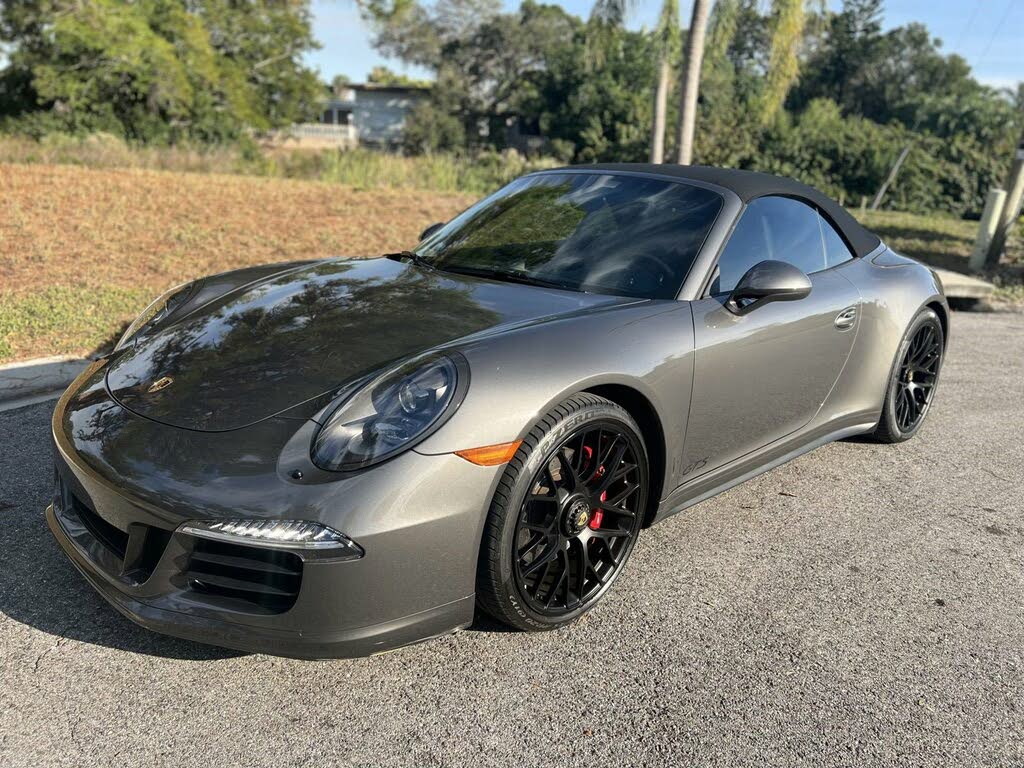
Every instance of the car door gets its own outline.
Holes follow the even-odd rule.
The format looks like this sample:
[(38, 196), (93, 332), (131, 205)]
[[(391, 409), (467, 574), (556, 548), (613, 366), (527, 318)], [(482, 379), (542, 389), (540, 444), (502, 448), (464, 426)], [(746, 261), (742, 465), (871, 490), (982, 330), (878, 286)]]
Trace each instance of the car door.
[[(858, 320), (859, 292), (835, 267), (852, 257), (843, 240), (815, 208), (794, 198), (764, 197), (749, 203), (721, 254), (707, 297), (692, 303), (695, 339), (693, 389), (684, 449), (681, 483), (688, 481), (796, 431), (809, 422), (829, 394), (851, 352)], [(768, 259), (790, 262), (809, 276), (813, 288), (807, 297), (794, 301), (767, 303), (739, 316), (728, 310), (724, 301), (746, 271), (755, 264)]]

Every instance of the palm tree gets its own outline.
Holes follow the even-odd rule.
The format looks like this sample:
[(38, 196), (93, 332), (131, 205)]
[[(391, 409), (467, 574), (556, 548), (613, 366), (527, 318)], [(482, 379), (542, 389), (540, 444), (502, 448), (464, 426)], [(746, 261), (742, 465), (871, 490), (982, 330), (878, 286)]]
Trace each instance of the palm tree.
[(612, 38), (612, 30), (623, 26), (626, 18), (635, 6), (637, 0), (595, 0), (587, 26), (585, 44), (586, 68), (599, 67), (605, 62), (605, 57)]
[(680, 100), (680, 114), (677, 141), (677, 163), (688, 166), (692, 160), (698, 95), (706, 29), (710, 7), (710, 0), (694, 0), (691, 22), (687, 36), (684, 60), (684, 71), (681, 79)]
[(662, 163), (664, 159), (664, 141), (666, 126), (667, 100), (670, 82), (671, 62), (678, 37), (678, 23), (679, 9), (678, 0), (664, 0), (655, 34), (655, 43), (658, 55), (657, 70), (657, 82), (654, 97), (653, 120), (649, 159), (651, 163)]
[(624, 23), (627, 16), (633, 9), (637, 0), (596, 0), (591, 13), (591, 18), (604, 22), (613, 26), (620, 26)]
[(762, 125), (769, 124), (782, 106), (791, 87), (796, 80), (799, 69), (798, 55), (806, 24), (806, 16), (804, 8), (804, 0), (773, 0), (771, 15), (771, 33), (768, 65), (758, 111)]
[[(678, 33), (678, 19), (679, 11), (678, 0), (664, 0), (658, 25), (655, 31), (655, 43), (658, 56), (657, 63), (657, 83), (654, 95), (653, 119), (649, 157), (651, 163), (662, 163), (664, 159), (664, 140), (666, 128), (667, 101), (671, 72), (671, 62)], [(614, 26), (621, 25), (637, 0), (597, 0), (592, 11), (592, 18)]]

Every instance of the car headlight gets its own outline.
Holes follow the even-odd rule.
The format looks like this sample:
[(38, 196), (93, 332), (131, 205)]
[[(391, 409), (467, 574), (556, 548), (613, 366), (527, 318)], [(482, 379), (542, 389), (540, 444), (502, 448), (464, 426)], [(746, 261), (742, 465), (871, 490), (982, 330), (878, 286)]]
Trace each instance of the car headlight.
[(322, 469), (333, 471), (350, 471), (376, 464), (412, 447), (438, 429), (451, 415), (465, 396), (469, 375), (468, 365), (461, 355), (450, 353), (405, 364), (378, 377), (343, 402), (324, 423), (314, 439), (311, 454), (312, 462)]
[(179, 285), (165, 292), (144, 309), (142, 313), (131, 323), (118, 342), (114, 349), (119, 350), (135, 337), (143, 335), (150, 329), (168, 317), (188, 300), (198, 287), (199, 281)]

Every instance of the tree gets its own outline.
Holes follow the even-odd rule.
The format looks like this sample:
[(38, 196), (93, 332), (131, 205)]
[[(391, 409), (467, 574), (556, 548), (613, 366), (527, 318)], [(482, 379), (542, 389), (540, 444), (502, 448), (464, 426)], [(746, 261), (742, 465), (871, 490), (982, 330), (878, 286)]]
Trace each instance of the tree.
[(520, 104), (530, 97), (533, 81), (560, 48), (570, 46), (581, 23), (558, 6), (541, 5), (528, 0), (514, 13), (497, 13), (481, 0), (446, 0), (429, 7), (413, 4), (370, 7), (367, 12), (375, 31), (375, 45), (380, 51), (434, 71), (436, 80), (430, 97), (436, 110), (459, 117), (467, 141), (501, 145), (507, 125), (525, 113)]
[(694, 0), (693, 10), (690, 27), (688, 31), (685, 50), (685, 69), (681, 79), (680, 100), (680, 112), (677, 142), (677, 163), (688, 166), (692, 161), (693, 147), (701, 67), (704, 49), (704, 41), (709, 12), (710, 0)]
[[(671, 65), (677, 44), (679, 32), (678, 18), (679, 14), (678, 0), (663, 0), (658, 23), (653, 36), (656, 52), (655, 89), (654, 87), (650, 143), (648, 159), (651, 163), (662, 163), (664, 159), (664, 144), (665, 138), (668, 94), (671, 76)], [(621, 28), (629, 12), (635, 4), (635, 0), (597, 0), (592, 11), (592, 21), (596, 21), (603, 31), (607, 28)], [(602, 34), (603, 39), (599, 41), (604, 47), (608, 47), (607, 34)], [(595, 63), (605, 63), (602, 55)]]
[(351, 85), (351, 79), (347, 76), (343, 74), (337, 74), (331, 79), (328, 90), (335, 96), (340, 95), (343, 90)]
[(591, 13), (591, 19), (608, 25), (615, 28), (621, 28), (624, 24), (628, 15), (634, 8), (636, 0), (596, 0)]
[(115, 0), (9, 0), (0, 7), (0, 39), (12, 45), (8, 65), (0, 74), (1, 90), (17, 99), (4, 105), (7, 117), (26, 125), (34, 121), (44, 129), (77, 132), (106, 131), (139, 141), (172, 141), (183, 138), (219, 140), (239, 137), (247, 127), (261, 130), (283, 125), (316, 111), (321, 92), (316, 76), (300, 62), (304, 52), (314, 47), (307, 3), (269, 0), (149, 0), (129, 4)]
[(799, 67), (798, 54), (800, 45), (803, 41), (805, 25), (804, 0), (773, 0), (770, 24), (770, 44), (767, 69), (761, 97), (759, 113), (761, 124), (768, 124), (782, 107), (790, 88), (797, 78)]
[(551, 139), (553, 144), (565, 150), (564, 154), (578, 162), (622, 161), (639, 162), (647, 159), (650, 147), (651, 93), (655, 85), (651, 63), (656, 55), (651, 35), (614, 28), (606, 30), (608, 45), (602, 63), (586, 66), (583, 61), (589, 36), (586, 27), (579, 25), (570, 44), (557, 49), (548, 57), (545, 68), (531, 76), (528, 86), (528, 97), (521, 102), (524, 114), (537, 116), (540, 132)]
[(373, 68), (367, 77), (367, 83), (389, 86), (395, 86), (419, 88), (429, 88), (432, 81), (413, 78), (403, 74), (396, 73), (387, 67), (382, 65), (378, 65)]
[(662, 163), (664, 159), (664, 143), (666, 127), (667, 100), (670, 83), (671, 63), (678, 43), (679, 31), (678, 19), (679, 15), (679, 7), (678, 0), (663, 0), (659, 21), (654, 34), (657, 56), (657, 67), (652, 126), (651, 146), (649, 160), (653, 163)]
[(884, 55), (885, 44), (881, 26), (882, 0), (844, 0), (841, 13), (828, 13), (822, 45), (809, 58), (805, 65), (805, 76), (794, 103), (803, 105), (816, 98), (827, 98), (856, 114), (866, 114), (865, 102), (871, 99), (869, 95), (877, 86), (877, 68)]

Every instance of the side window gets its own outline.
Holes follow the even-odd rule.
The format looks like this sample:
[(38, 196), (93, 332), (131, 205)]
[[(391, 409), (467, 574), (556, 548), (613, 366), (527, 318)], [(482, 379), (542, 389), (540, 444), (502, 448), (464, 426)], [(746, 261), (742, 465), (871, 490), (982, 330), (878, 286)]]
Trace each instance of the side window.
[(719, 261), (719, 275), (711, 290), (714, 295), (731, 291), (749, 268), (763, 260), (776, 260), (788, 262), (809, 274), (826, 268), (822, 231), (817, 211), (808, 205), (793, 199), (780, 197), (763, 197), (753, 201), (748, 205), (724, 249)]
[(819, 214), (819, 219), (825, 251), (826, 265), (832, 267), (854, 258), (845, 242), (831, 224), (824, 217)]
[(718, 263), (719, 274), (711, 288), (711, 294), (729, 293), (734, 288), (740, 279), (751, 267), (760, 262), (772, 258), (766, 219), (762, 213), (759, 204), (762, 200), (755, 200), (744, 212), (725, 246)]

